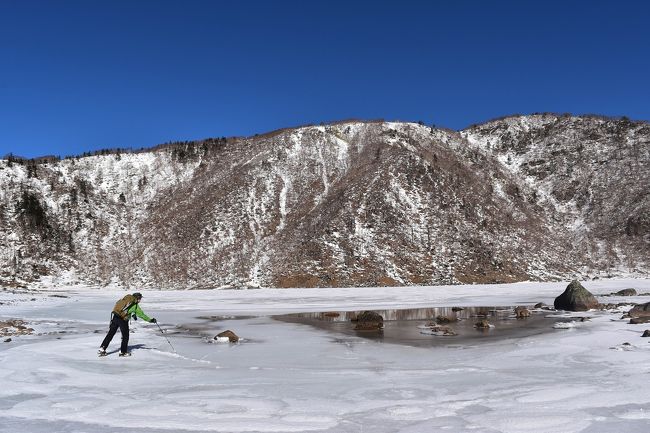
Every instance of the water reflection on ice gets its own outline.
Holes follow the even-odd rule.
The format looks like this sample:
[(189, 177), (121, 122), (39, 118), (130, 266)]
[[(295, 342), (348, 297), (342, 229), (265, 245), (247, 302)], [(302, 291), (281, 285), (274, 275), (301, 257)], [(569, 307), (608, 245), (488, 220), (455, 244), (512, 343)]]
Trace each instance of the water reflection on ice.
[[(332, 332), (361, 337), (386, 343), (403, 344), (412, 346), (459, 345), (508, 338), (518, 338), (553, 331), (553, 326), (557, 319), (548, 318), (543, 311), (534, 311), (531, 316), (523, 319), (517, 319), (514, 312), (514, 307), (433, 307), (425, 308), (372, 310), (384, 317), (384, 329), (377, 331), (358, 331), (354, 329), (354, 320), (361, 311), (335, 311), (302, 313), (274, 316), (278, 320), (295, 323), (302, 323)], [(447, 327), (456, 335), (443, 338), (431, 333), (423, 333), (422, 329), (435, 322)], [(485, 330), (476, 329), (475, 323), (486, 318), (493, 327)]]

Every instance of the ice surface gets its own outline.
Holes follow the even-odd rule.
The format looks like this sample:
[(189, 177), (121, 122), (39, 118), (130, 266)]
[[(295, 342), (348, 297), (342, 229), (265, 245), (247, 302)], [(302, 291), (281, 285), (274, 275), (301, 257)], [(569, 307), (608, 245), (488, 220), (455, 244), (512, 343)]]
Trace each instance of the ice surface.
[[(157, 318), (176, 350), (175, 354), (156, 325), (132, 321), (131, 358), (118, 358), (119, 332), (113, 341), (107, 357), (97, 358), (96, 351), (106, 331), (111, 307), (124, 291), (78, 289), (16, 293), (0, 292), (0, 319), (23, 318), (37, 331), (35, 335), (14, 337), (10, 343), (0, 343), (0, 432), (168, 432), (172, 431), (259, 432), (543, 432), (647, 432), (650, 428), (650, 396), (643, 382), (650, 372), (650, 343), (640, 335), (648, 325), (629, 325), (619, 311), (593, 311), (577, 314), (548, 314), (577, 322), (575, 329), (550, 329), (546, 334), (452, 347), (414, 347), (380, 342), (273, 319), (270, 315), (296, 312), (444, 306), (523, 305), (551, 301), (564, 290), (567, 282), (480, 286), (343, 289), (314, 289), (145, 292), (142, 307), (147, 314)], [(650, 291), (650, 280), (583, 282), (597, 296), (633, 286), (641, 293)], [(207, 344), (218, 332), (230, 329), (245, 340), (239, 344)], [(637, 295), (624, 301), (646, 302), (649, 298)], [(586, 315), (591, 320), (579, 322)]]

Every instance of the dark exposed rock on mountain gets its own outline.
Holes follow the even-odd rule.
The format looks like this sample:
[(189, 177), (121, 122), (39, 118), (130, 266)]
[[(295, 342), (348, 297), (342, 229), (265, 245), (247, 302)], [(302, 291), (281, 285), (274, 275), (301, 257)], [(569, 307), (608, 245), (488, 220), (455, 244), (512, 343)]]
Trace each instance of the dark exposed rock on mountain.
[(411, 123), (351, 122), (284, 130), (249, 138), (214, 139), (167, 145), (149, 151), (41, 161), (0, 160), (0, 282), (4, 285), (20, 284), (51, 275), (54, 283), (79, 282), (159, 288), (369, 286), (506, 282), (618, 275), (647, 275), (650, 268), (650, 128), (647, 123), (592, 117), (536, 115), (505, 118), (456, 132)]
[(567, 287), (563, 293), (554, 300), (554, 307), (559, 310), (574, 311), (586, 311), (594, 308), (598, 308), (599, 304), (595, 297), (576, 280), (573, 280)]

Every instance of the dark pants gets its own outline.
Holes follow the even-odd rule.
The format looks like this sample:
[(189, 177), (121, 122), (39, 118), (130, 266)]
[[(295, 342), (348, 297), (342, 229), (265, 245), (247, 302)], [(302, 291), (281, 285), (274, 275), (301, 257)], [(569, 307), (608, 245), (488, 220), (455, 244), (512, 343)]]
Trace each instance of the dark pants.
[(109, 330), (106, 336), (101, 345), (105, 349), (107, 349), (119, 326), (122, 335), (121, 348), (121, 353), (126, 353), (128, 349), (129, 331), (129, 323), (116, 314), (112, 314), (112, 318), (110, 323)]

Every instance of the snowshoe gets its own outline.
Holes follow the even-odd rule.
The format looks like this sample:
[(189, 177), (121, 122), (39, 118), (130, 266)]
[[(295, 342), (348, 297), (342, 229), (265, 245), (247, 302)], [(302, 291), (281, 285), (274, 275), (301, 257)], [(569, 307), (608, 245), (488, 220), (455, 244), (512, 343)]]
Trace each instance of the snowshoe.
[(106, 350), (101, 348), (98, 351), (98, 356), (101, 357), (106, 356), (107, 354)]

